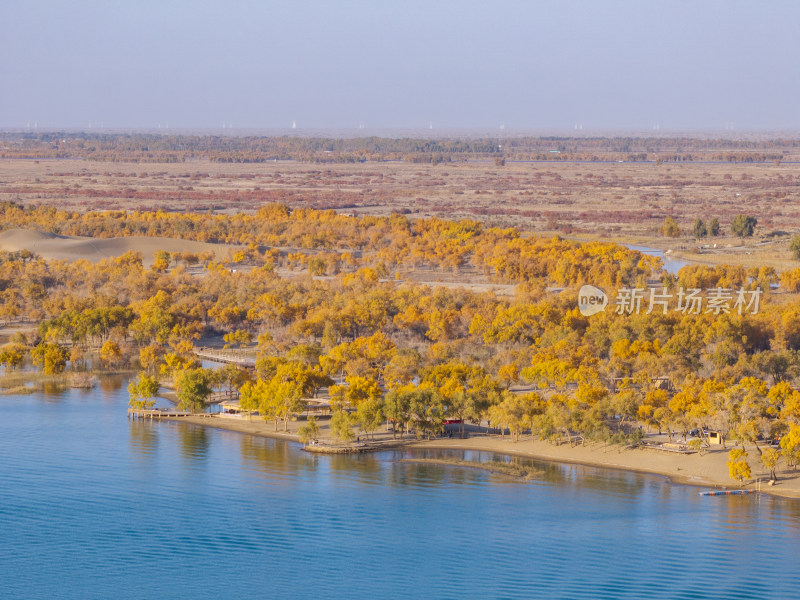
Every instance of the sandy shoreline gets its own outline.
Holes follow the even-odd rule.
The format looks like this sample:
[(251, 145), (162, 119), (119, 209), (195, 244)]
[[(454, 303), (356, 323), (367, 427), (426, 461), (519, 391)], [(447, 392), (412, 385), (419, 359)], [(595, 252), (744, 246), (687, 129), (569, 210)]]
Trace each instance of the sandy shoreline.
[[(727, 469), (728, 449), (716, 448), (697, 454), (672, 454), (650, 449), (628, 449), (618, 446), (599, 444), (571, 447), (567, 444), (555, 445), (525, 436), (518, 442), (511, 442), (509, 438), (502, 439), (498, 436), (473, 433), (467, 439), (441, 438), (430, 440), (394, 440), (391, 434), (383, 430), (375, 435), (375, 441), (367, 440), (363, 449), (369, 451), (389, 450), (394, 448), (481, 451), (547, 461), (616, 469), (665, 476), (674, 483), (708, 487), (735, 489), (758, 489), (762, 492), (788, 498), (800, 498), (800, 473), (784, 467), (778, 470), (778, 483), (774, 486), (767, 485), (769, 473), (762, 465), (754, 448), (748, 447), (749, 457), (753, 478), (746, 486), (740, 486), (729, 478)], [(246, 419), (218, 417), (195, 417), (189, 416), (170, 420), (259, 436), (299, 442), (296, 431), (305, 421), (290, 422), (286, 433), (281, 422), (276, 433), (273, 423), (254, 418), (250, 422)], [(328, 434), (326, 421), (321, 421), (321, 440), (324, 444)]]

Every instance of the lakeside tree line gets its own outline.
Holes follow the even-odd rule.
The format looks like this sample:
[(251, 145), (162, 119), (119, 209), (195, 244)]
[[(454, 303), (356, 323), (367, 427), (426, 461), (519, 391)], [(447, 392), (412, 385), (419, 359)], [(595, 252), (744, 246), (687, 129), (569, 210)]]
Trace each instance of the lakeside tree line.
[[(150, 268), (136, 252), (98, 262), (46, 261), (28, 252), (0, 253), (0, 320), (36, 322), (36, 335), (18, 336), (0, 350), (0, 362), (7, 372), (20, 366), (27, 355), (47, 374), (82, 369), (90, 359), (112, 367), (132, 366), (141, 372), (130, 388), (133, 401), (147, 407), (162, 384), (174, 385), (183, 406), (197, 411), (211, 389), (240, 389), (242, 406), (280, 425), (303, 410), (305, 400), (327, 387), (333, 409), (332, 430), (346, 440), (357, 426), (368, 436), (387, 418), (396, 422), (395, 434), (440, 435), (444, 421), (490, 421), (516, 439), (527, 429), (546, 440), (634, 442), (645, 427), (684, 437), (693, 429), (718, 431), (743, 452), (750, 447), (772, 461), (795, 465), (800, 458), (800, 308), (793, 293), (770, 293), (771, 284), (790, 280), (768, 268), (690, 266), (673, 276), (660, 270), (660, 260), (616, 245), (524, 236), (515, 230), (486, 228), (474, 221), (409, 220), (402, 216), (353, 218), (324, 211), (295, 210), (269, 204), (254, 215), (209, 215), (150, 213), (70, 213), (5, 204), (1, 207), (4, 226), (95, 236), (162, 235), (239, 244), (224, 261), (211, 255), (157, 253)], [(766, 292), (759, 314), (659, 312), (620, 315), (610, 310), (586, 318), (577, 309), (577, 289), (586, 282), (613, 290), (625, 286), (647, 287), (648, 281), (660, 288), (761, 288)], [(255, 374), (231, 366), (214, 374), (200, 367), (193, 350), (203, 335), (224, 335), (227, 346), (257, 348)], [(423, 272), (432, 279), (446, 274), (516, 284), (514, 296), (416, 283), (405, 275)], [(756, 440), (781, 437), (781, 452), (761, 449)], [(747, 456), (731, 456), (732, 472), (743, 474)]]

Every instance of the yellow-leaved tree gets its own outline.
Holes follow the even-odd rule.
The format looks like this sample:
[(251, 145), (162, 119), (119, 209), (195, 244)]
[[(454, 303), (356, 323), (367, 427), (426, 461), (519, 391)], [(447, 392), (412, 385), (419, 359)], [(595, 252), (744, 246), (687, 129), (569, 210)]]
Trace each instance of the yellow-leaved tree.
[(109, 340), (104, 343), (100, 351), (100, 360), (106, 365), (111, 366), (118, 365), (122, 360), (122, 352), (119, 346), (116, 342)]
[(738, 448), (734, 448), (729, 453), (729, 459), (726, 463), (729, 469), (729, 473), (731, 478), (742, 483), (751, 477), (751, 470), (747, 460), (748, 453), (744, 449)]

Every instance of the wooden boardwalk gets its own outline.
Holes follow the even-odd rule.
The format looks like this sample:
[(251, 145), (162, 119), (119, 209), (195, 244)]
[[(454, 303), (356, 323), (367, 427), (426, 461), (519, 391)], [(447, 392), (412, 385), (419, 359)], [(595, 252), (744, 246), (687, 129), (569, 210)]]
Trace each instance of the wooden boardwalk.
[[(239, 390), (221, 390), (219, 391), (213, 391), (205, 400), (206, 405), (217, 404), (227, 401), (235, 401), (239, 399)], [(161, 386), (163, 392), (160, 397), (174, 403), (178, 403), (177, 393), (175, 388), (169, 382)]]
[(205, 347), (199, 347), (194, 350), (194, 354), (199, 358), (227, 364), (234, 364), (242, 368), (251, 369), (255, 369), (255, 359), (241, 356), (236, 356), (233, 352)]
[(170, 409), (155, 408), (153, 409), (142, 409), (128, 408), (128, 418), (139, 419), (150, 419), (173, 418), (187, 417), (192, 416), (209, 418), (212, 417), (212, 413), (193, 413), (186, 411), (181, 411)]

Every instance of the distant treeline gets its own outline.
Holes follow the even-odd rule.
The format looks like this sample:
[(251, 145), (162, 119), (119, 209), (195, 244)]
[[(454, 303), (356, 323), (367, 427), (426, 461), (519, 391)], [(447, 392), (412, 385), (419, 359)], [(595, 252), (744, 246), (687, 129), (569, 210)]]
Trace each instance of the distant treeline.
[(113, 162), (179, 162), (202, 159), (218, 162), (255, 163), (282, 160), (325, 163), (347, 163), (394, 160), (416, 163), (434, 163), (473, 160), (495, 160), (499, 166), (506, 160), (658, 161), (663, 162), (720, 161), (731, 162), (772, 162), (795, 158), (800, 139), (740, 140), (681, 137), (664, 138), (614, 137), (579, 138), (563, 137), (544, 137), (441, 139), (364, 137), (348, 139), (285, 136), (275, 137), (250, 136), (129, 134), (107, 133), (18, 131), (0, 133), (0, 158), (80, 159)]

